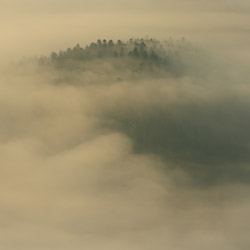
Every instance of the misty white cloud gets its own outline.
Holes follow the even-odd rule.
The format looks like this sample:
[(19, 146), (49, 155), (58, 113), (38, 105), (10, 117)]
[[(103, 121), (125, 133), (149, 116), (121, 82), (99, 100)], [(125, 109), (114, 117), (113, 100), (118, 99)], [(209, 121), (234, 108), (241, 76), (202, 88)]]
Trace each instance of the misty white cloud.
[[(41, 69), (31, 66), (10, 69), (1, 75), (0, 94), (1, 106), (0, 111), (1, 129), (0, 140), (1, 190), (0, 209), (1, 213), (0, 234), (0, 245), (6, 249), (80, 249), (84, 248), (99, 249), (161, 249), (170, 248), (180, 250), (189, 248), (196, 249), (244, 249), (249, 245), (248, 186), (239, 169), (248, 169), (248, 157), (228, 164), (227, 159), (234, 159), (235, 151), (230, 155), (222, 155), (230, 134), (237, 136), (233, 138), (233, 144), (226, 145), (233, 150), (239, 146), (247, 147), (249, 139), (248, 134), (248, 125), (249, 89), (244, 77), (236, 85), (237, 69), (230, 77), (224, 73), (227, 66), (216, 60), (216, 66), (210, 60), (197, 57), (199, 63), (190, 61), (190, 68), (183, 77), (166, 76), (156, 79), (143, 72), (138, 79), (129, 78), (129, 70), (114, 68), (108, 60), (104, 63), (89, 63), (85, 71), (65, 72), (47, 68), (45, 72)], [(168, 146), (172, 152), (165, 158), (151, 147), (151, 151), (135, 152), (136, 139), (119, 126), (119, 121), (136, 121), (138, 125), (147, 124), (149, 118), (164, 123), (170, 133), (163, 133), (171, 142)], [(214, 162), (205, 162), (196, 157), (195, 152), (205, 153), (205, 159), (210, 155), (208, 141), (222, 157)], [(189, 139), (182, 141), (183, 131), (200, 143), (201, 147), (192, 146)], [(205, 180), (212, 177), (216, 182), (201, 183), (196, 179)], [(167, 118), (157, 118), (157, 113), (163, 111)], [(122, 75), (123, 81), (116, 81), (118, 75)], [(193, 160), (186, 157), (186, 149)], [(57, 83), (58, 77), (66, 80)], [(184, 150), (179, 146), (178, 141), (184, 145)], [(194, 136), (195, 129), (198, 136)], [(171, 134), (175, 136), (173, 141)]]
[[(249, 139), (249, 57), (249, 14), (250, 6), (248, 0), (212, 1), (75, 1), (9, 1), (1, 0), (0, 21), (1, 34), (0, 63), (5, 66), (11, 60), (63, 50), (78, 43), (83, 46), (98, 39), (126, 39), (148, 35), (164, 40), (171, 36), (179, 38), (184, 36), (206, 50), (201, 57), (187, 58), (187, 74), (177, 77), (165, 74), (156, 79), (147, 72), (136, 79), (132, 77), (129, 69), (116, 67), (109, 62), (89, 63), (84, 72), (62, 72), (47, 68), (45, 72), (31, 64), (25, 68), (8, 68), (1, 71), (0, 86), (0, 248), (16, 250), (39, 249), (43, 250), (96, 249), (119, 250), (162, 249), (184, 250), (217, 249), (224, 250), (249, 249)], [(162, 153), (157, 147), (162, 135), (168, 150)]]

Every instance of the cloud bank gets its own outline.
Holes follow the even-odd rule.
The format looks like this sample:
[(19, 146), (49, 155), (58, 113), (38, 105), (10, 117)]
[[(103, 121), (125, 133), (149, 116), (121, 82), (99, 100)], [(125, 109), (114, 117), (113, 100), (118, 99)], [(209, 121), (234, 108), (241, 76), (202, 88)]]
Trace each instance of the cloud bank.
[[(213, 248), (222, 250), (249, 249), (249, 205), (249, 145), (250, 137), (249, 96), (249, 5), (247, 1), (194, 1), (125, 1), (70, 1), (21, 1), (2, 1), (0, 26), (2, 31), (0, 54), (1, 58), (0, 95), (0, 247), (7, 250), (39, 249), (43, 250), (118, 249), (143, 249), (204, 250)], [(143, 68), (137, 59), (125, 60), (104, 57), (70, 64), (72, 68), (58, 68), (48, 64), (37, 64), (37, 59), (23, 59), (21, 64), (16, 63), (6, 66), (11, 60), (43, 54), (50, 60), (49, 52), (64, 50), (78, 43), (84, 48), (92, 42), (102, 38), (126, 41), (130, 37), (146, 37), (147, 34), (163, 41), (171, 36), (179, 40), (184, 36), (193, 45), (195, 53), (179, 53), (181, 57), (171, 70), (155, 66)], [(182, 71), (173, 71), (177, 65), (182, 65)]]
[[(0, 245), (6, 249), (111, 249), (199, 249), (246, 249), (249, 245), (249, 198), (249, 114), (249, 89), (245, 71), (227, 73), (228, 67), (201, 51), (194, 56), (186, 55), (183, 59), (187, 68), (179, 76), (153, 67), (151, 74), (148, 70), (136, 72), (119, 58), (114, 59), (105, 57), (79, 63), (77, 68), (61, 68), (35, 65), (33, 61), (16, 65), (1, 74), (1, 132), (0, 136), (1, 174), (1, 210)], [(133, 60), (135, 66), (138, 59)]]

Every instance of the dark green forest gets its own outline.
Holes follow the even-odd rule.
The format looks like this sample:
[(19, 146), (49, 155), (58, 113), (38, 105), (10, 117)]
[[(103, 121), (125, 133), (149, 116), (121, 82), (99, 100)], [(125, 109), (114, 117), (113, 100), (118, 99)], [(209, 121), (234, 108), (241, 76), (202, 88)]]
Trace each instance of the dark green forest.
[(104, 61), (109, 63), (116, 67), (122, 66), (133, 71), (139, 71), (152, 70), (156, 68), (167, 71), (174, 74), (181, 74), (184, 69), (182, 57), (187, 53), (194, 53), (195, 49), (183, 38), (175, 41), (171, 38), (165, 41), (161, 42), (155, 39), (142, 39), (129, 39), (129, 41), (124, 42), (120, 40), (115, 42), (112, 40), (99, 39), (95, 42), (83, 47), (79, 44), (71, 48), (57, 52), (52, 52), (49, 57), (44, 56), (39, 58), (39, 64), (43, 66), (52, 66), (58, 69), (68, 70), (83, 69), (85, 64), (85, 66), (91, 62), (100, 62)]

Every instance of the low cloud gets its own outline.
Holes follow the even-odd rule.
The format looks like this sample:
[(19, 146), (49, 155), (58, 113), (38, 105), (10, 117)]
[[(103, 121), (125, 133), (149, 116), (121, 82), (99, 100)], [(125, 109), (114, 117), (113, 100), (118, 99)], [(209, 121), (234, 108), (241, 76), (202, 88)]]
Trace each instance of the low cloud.
[(225, 72), (232, 66), (223, 64), (216, 58), (205, 56), (205, 52), (200, 51), (194, 57), (189, 55), (183, 58), (186, 69), (179, 75), (155, 69), (151, 73), (147, 71), (134, 72), (123, 63), (121, 68), (109, 58), (94, 60), (84, 64), (84, 69), (59, 69), (51, 67), (34, 66), (33, 62), (20, 66), (14, 66), (2, 74), (0, 87), (1, 113), (0, 147), (1, 181), (1, 204), (0, 245), (6, 249), (80, 249), (84, 248), (97, 249), (162, 249), (169, 248), (179, 250), (190, 248), (194, 249), (246, 249), (249, 244), (249, 204), (249, 131), (249, 94), (247, 72), (236, 70), (229, 74)]
[[(138, 250), (164, 249), (183, 250), (218, 249), (222, 250), (249, 249), (249, 211), (250, 207), (249, 190), (250, 93), (249, 88), (249, 14), (250, 6), (247, 0), (213, 1), (125, 1), (58, 1), (16, 1), (2, 1), (1, 15), (0, 78), (0, 247), (7, 250), (25, 250), (29, 249), (56, 250), (104, 249), (111, 250)], [(110, 56), (82, 62), (71, 60), (65, 68), (54, 67), (49, 55), (53, 50), (59, 55), (61, 50), (74, 47), (78, 42), (83, 49), (92, 42), (102, 38), (125, 41), (130, 37), (143, 37), (147, 40), (147, 36), (163, 40), (181, 41), (183, 36), (192, 49), (173, 54), (178, 46), (171, 48), (168, 55), (173, 55), (171, 66), (143, 65), (135, 59), (128, 61)], [(47, 56), (43, 65), (39, 59), (42, 54)]]

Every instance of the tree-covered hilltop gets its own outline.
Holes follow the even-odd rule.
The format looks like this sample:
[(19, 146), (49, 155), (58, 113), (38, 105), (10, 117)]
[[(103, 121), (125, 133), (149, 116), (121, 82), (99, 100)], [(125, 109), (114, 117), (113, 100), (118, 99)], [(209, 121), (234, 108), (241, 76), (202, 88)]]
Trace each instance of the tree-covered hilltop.
[(47, 82), (52, 82), (58, 84), (85, 85), (95, 83), (108, 84), (112, 82), (123, 81), (133, 79), (153, 79), (151, 78), (164, 79), (170, 77), (183, 77), (194, 73), (204, 77), (200, 66), (203, 61), (207, 64), (207, 57), (203, 51), (192, 45), (183, 38), (178, 40), (169, 39), (161, 42), (155, 39), (130, 39), (127, 41), (98, 40), (84, 47), (79, 44), (71, 48), (57, 52), (53, 52), (48, 56), (44, 56), (29, 58), (24, 58), (20, 61), (12, 64), (12, 69), (14, 68), (19, 73), (28, 75), (32, 72), (34, 74), (41, 74), (49, 79)]
[(117, 64), (117, 60), (126, 62), (126, 68), (133, 68), (136, 70), (143, 70), (144, 68), (153, 67), (162, 68), (174, 72), (180, 73), (182, 66), (182, 62), (181, 58), (183, 54), (193, 51), (192, 46), (183, 38), (179, 40), (175, 41), (171, 38), (168, 40), (163, 42), (153, 39), (131, 39), (125, 42), (119, 40), (115, 42), (112, 40), (98, 40), (83, 48), (78, 44), (74, 47), (64, 51), (54, 52), (51, 53), (50, 57), (41, 57), (39, 61), (41, 65), (51, 65), (57, 68), (70, 69), (70, 70), (82, 67), (82, 64), (97, 60), (101, 61), (104, 60), (109, 62), (112, 64)]

